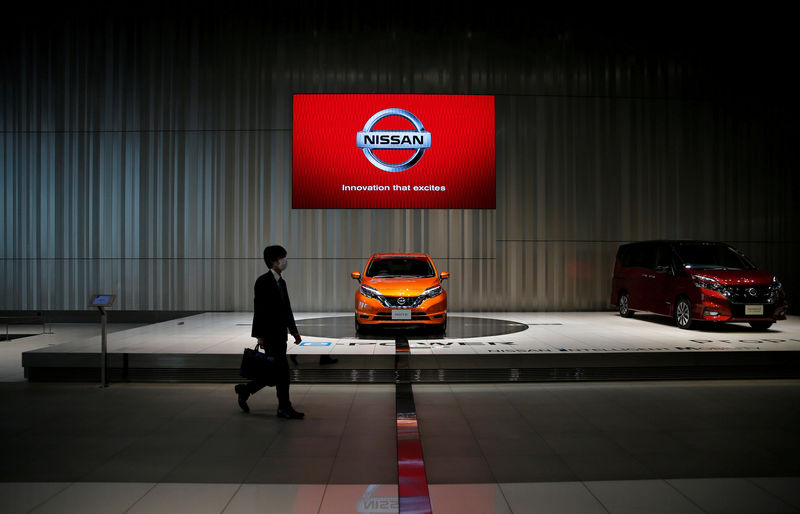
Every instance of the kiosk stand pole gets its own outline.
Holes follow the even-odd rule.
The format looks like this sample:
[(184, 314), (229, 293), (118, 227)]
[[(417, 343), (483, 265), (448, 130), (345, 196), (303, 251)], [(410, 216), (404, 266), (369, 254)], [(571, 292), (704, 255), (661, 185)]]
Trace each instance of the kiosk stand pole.
[(116, 297), (114, 294), (101, 294), (92, 296), (89, 306), (97, 307), (101, 315), (101, 387), (107, 387), (107, 316), (106, 307), (111, 307)]
[(107, 314), (104, 308), (102, 306), (98, 307), (101, 314), (101, 387), (107, 387)]

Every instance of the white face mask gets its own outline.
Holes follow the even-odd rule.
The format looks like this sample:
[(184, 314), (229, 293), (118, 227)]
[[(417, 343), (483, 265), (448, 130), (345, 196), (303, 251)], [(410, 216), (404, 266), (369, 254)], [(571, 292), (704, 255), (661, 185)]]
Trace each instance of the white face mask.
[(280, 271), (284, 271), (287, 267), (288, 265), (287, 259), (285, 258), (280, 258), (277, 264)]

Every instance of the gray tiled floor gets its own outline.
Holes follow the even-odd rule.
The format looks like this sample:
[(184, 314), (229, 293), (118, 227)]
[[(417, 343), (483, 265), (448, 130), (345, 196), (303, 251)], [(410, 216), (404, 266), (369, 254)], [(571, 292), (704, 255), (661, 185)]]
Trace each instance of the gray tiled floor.
[[(251, 398), (252, 412), (248, 417), (238, 410), (231, 385), (166, 385), (118, 384), (104, 390), (92, 384), (46, 384), (8, 383), (0, 385), (0, 399), (6, 413), (0, 426), (0, 449), (6, 457), (0, 461), (0, 481), (45, 481), (64, 482), (101, 481), (219, 483), (265, 482), (270, 483), (294, 483), (363, 482), (396, 483), (395, 436), (393, 418), (394, 392), (392, 386), (293, 386), (294, 402), (310, 412), (304, 422), (288, 423), (275, 417), (274, 390), (268, 390)], [(366, 409), (387, 420), (373, 423), (366, 434), (362, 414)], [(342, 447), (346, 449), (342, 457), (369, 450), (371, 460), (336, 459)]]
[[(800, 435), (793, 429), (800, 420), (800, 384), (792, 381), (721, 381), (713, 382), (650, 382), (577, 384), (419, 385), (414, 388), (426, 464), (432, 483), (467, 482), (490, 476), (495, 483), (519, 481), (578, 481), (800, 475)], [(452, 474), (446, 470), (460, 463), (469, 468)], [(772, 435), (776, 433), (783, 444), (777, 445)]]
[[(652, 382), (572, 384), (414, 385), (426, 468), (435, 512), (800, 512), (800, 441), (795, 428), (800, 420), (800, 381)], [(396, 459), (393, 385), (296, 385), (292, 389), (294, 403), (307, 412), (307, 419), (299, 422), (276, 419), (273, 390), (252, 397), (250, 416), (238, 412), (231, 385), (181, 385), (115, 384), (104, 390), (93, 384), (0, 383), (0, 402), (5, 413), (0, 422), (0, 512), (157, 512), (161, 511), (226, 512), (257, 512), (267, 500), (296, 512), (357, 512), (360, 507), (375, 505), (396, 509)]]

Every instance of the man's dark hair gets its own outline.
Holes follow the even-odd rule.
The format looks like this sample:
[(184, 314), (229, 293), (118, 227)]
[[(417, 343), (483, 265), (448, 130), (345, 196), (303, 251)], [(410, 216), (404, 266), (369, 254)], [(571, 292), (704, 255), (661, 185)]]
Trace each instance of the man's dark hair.
[(263, 255), (264, 260), (268, 268), (272, 268), (273, 263), (277, 262), (278, 260), (287, 256), (287, 250), (281, 246), (277, 245), (273, 245), (265, 247)]

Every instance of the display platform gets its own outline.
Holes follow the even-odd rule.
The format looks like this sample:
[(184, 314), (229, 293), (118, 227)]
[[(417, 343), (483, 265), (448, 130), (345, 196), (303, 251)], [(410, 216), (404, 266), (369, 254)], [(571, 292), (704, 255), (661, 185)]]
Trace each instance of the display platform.
[[(481, 382), (736, 378), (800, 378), (800, 319), (793, 316), (760, 333), (743, 324), (701, 324), (694, 330), (680, 330), (664, 317), (638, 314), (627, 320), (612, 312), (537, 313), (450, 313), (445, 334), (435, 329), (384, 328), (356, 334), (352, 313), (304, 313), (295, 315), (303, 343), (289, 346), (293, 382), (394, 382), (402, 378), (414, 382)], [(108, 377), (110, 381), (171, 381), (202, 382), (239, 381), (238, 370), (243, 348), (256, 344), (250, 336), (252, 313), (205, 313), (113, 333), (108, 340)], [(100, 380), (100, 339), (98, 323), (98, 336), (75, 341), (60, 341), (57, 334), (36, 336), (52, 338), (49, 347), (23, 353), (22, 362), (28, 380)], [(396, 369), (396, 343), (408, 344), (410, 354), (409, 369)], [(322, 354), (338, 360), (334, 363), (321, 362)]]

